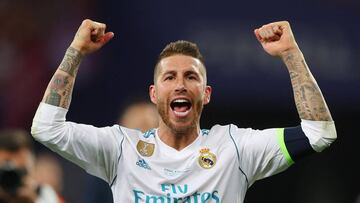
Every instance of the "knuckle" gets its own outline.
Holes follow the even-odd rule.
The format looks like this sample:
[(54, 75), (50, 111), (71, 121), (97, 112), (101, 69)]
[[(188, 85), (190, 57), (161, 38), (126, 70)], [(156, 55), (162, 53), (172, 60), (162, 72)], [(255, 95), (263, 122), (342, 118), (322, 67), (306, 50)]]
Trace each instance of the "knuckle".
[(263, 28), (266, 28), (264, 29), (268, 31), (272, 29), (272, 25), (268, 24), (270, 25), (267, 25)]
[(271, 35), (272, 32), (271, 29), (267, 28), (266, 31), (267, 36)]
[(263, 38), (267, 37), (266, 36), (266, 34), (263, 30), (260, 32), (260, 36)]
[(86, 25), (91, 24), (92, 21), (90, 19), (86, 19), (84, 20), (83, 20), (82, 24)]
[(261, 37), (263, 34), (263, 30), (261, 29), (260, 28), (258, 32)]

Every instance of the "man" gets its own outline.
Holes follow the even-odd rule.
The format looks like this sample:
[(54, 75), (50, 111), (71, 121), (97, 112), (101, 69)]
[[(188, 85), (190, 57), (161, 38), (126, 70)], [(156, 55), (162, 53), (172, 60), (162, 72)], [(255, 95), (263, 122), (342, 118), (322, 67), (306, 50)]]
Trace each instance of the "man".
[(5, 130), (0, 130), (0, 203), (58, 203), (58, 198), (54, 190), (48, 186), (37, 182), (34, 177), (34, 162), (35, 158), (32, 150), (32, 146), (29, 134), (25, 131), (14, 129), (9, 129)]
[(68, 159), (76, 163), (90, 173), (107, 181), (112, 190), (115, 203), (126, 202), (243, 202), (247, 190), (255, 181), (285, 170), (295, 161), (314, 151), (320, 152), (331, 144), (336, 138), (335, 126), (319, 88), (316, 83), (293, 36), (289, 23), (285, 21), (267, 24), (254, 31), (256, 37), (266, 52), (283, 60), (289, 71), (294, 92), (295, 101), (301, 121), (301, 126), (290, 128), (278, 128), (262, 130), (245, 129), (232, 125), (221, 126), (216, 124), (209, 130), (201, 130), (199, 124), (200, 116), (204, 105), (209, 103), (212, 90), (206, 83), (207, 79), (204, 61), (196, 45), (190, 42), (180, 41), (171, 43), (161, 52), (154, 71), (154, 84), (149, 87), (150, 100), (156, 105), (160, 115), (159, 128), (150, 130), (145, 133), (116, 125), (111, 127), (99, 128), (65, 121), (65, 116), (69, 105), (74, 82), (82, 57), (97, 50), (113, 38), (114, 33), (104, 31), (107, 25), (89, 20), (84, 20), (67, 51), (63, 60), (53, 77), (47, 89), (33, 121), (32, 134), (36, 139)]

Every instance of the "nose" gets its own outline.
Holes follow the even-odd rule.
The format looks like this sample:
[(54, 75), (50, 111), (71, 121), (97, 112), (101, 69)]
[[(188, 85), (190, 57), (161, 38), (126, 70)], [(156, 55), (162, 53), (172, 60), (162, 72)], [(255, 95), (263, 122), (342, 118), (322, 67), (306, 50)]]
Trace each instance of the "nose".
[(184, 84), (184, 79), (180, 78), (178, 80), (177, 78), (175, 92), (177, 92), (177, 93), (186, 91), (185, 82)]

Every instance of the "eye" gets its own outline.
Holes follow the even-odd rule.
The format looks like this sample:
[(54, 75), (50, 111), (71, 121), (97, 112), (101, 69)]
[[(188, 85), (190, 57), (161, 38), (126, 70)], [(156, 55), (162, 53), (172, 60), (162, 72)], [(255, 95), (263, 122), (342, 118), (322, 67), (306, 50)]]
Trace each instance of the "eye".
[(173, 80), (175, 77), (171, 75), (167, 76), (163, 79), (166, 81), (167, 80)]
[(189, 75), (188, 78), (190, 80), (197, 80), (198, 78), (194, 75)]

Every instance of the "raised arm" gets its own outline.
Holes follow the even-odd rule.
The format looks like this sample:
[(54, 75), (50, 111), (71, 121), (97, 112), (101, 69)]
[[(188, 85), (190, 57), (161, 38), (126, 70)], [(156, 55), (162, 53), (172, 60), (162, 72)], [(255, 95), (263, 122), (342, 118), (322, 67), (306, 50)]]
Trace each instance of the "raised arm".
[(310, 71), (306, 63), (303, 55), (296, 42), (289, 23), (286, 20), (265, 25), (254, 31), (257, 38), (266, 52), (273, 56), (279, 56), (284, 62), (289, 72), (293, 89), (297, 110), (301, 119), (317, 121), (332, 121), (332, 117), (318, 85)]
[(75, 79), (82, 57), (99, 49), (112, 38), (114, 34), (110, 32), (105, 33), (105, 24), (99, 23), (89, 20), (84, 20), (78, 30), (71, 45), (67, 50), (64, 58), (49, 84), (42, 101), (39, 106), (33, 120), (31, 132), (35, 139), (67, 159), (75, 163), (86, 170), (87, 172), (103, 179), (108, 182), (112, 181), (116, 174), (117, 163), (120, 153), (120, 141), (123, 137), (118, 126), (106, 127), (99, 128), (91, 125), (80, 124), (73, 122), (66, 121), (66, 116), (70, 103), (72, 91)]
[(102, 23), (95, 22), (87, 19), (83, 21), (78, 30), (69, 48), (68, 48), (62, 61), (52, 78), (45, 92), (42, 102), (52, 105), (62, 107), (68, 109), (71, 101), (71, 97), (74, 84), (75, 80), (78, 70), (80, 64), (83, 57), (84, 56), (95, 51), (99, 49), (110, 40), (114, 37), (114, 33), (110, 32), (105, 33), (106, 25)]

